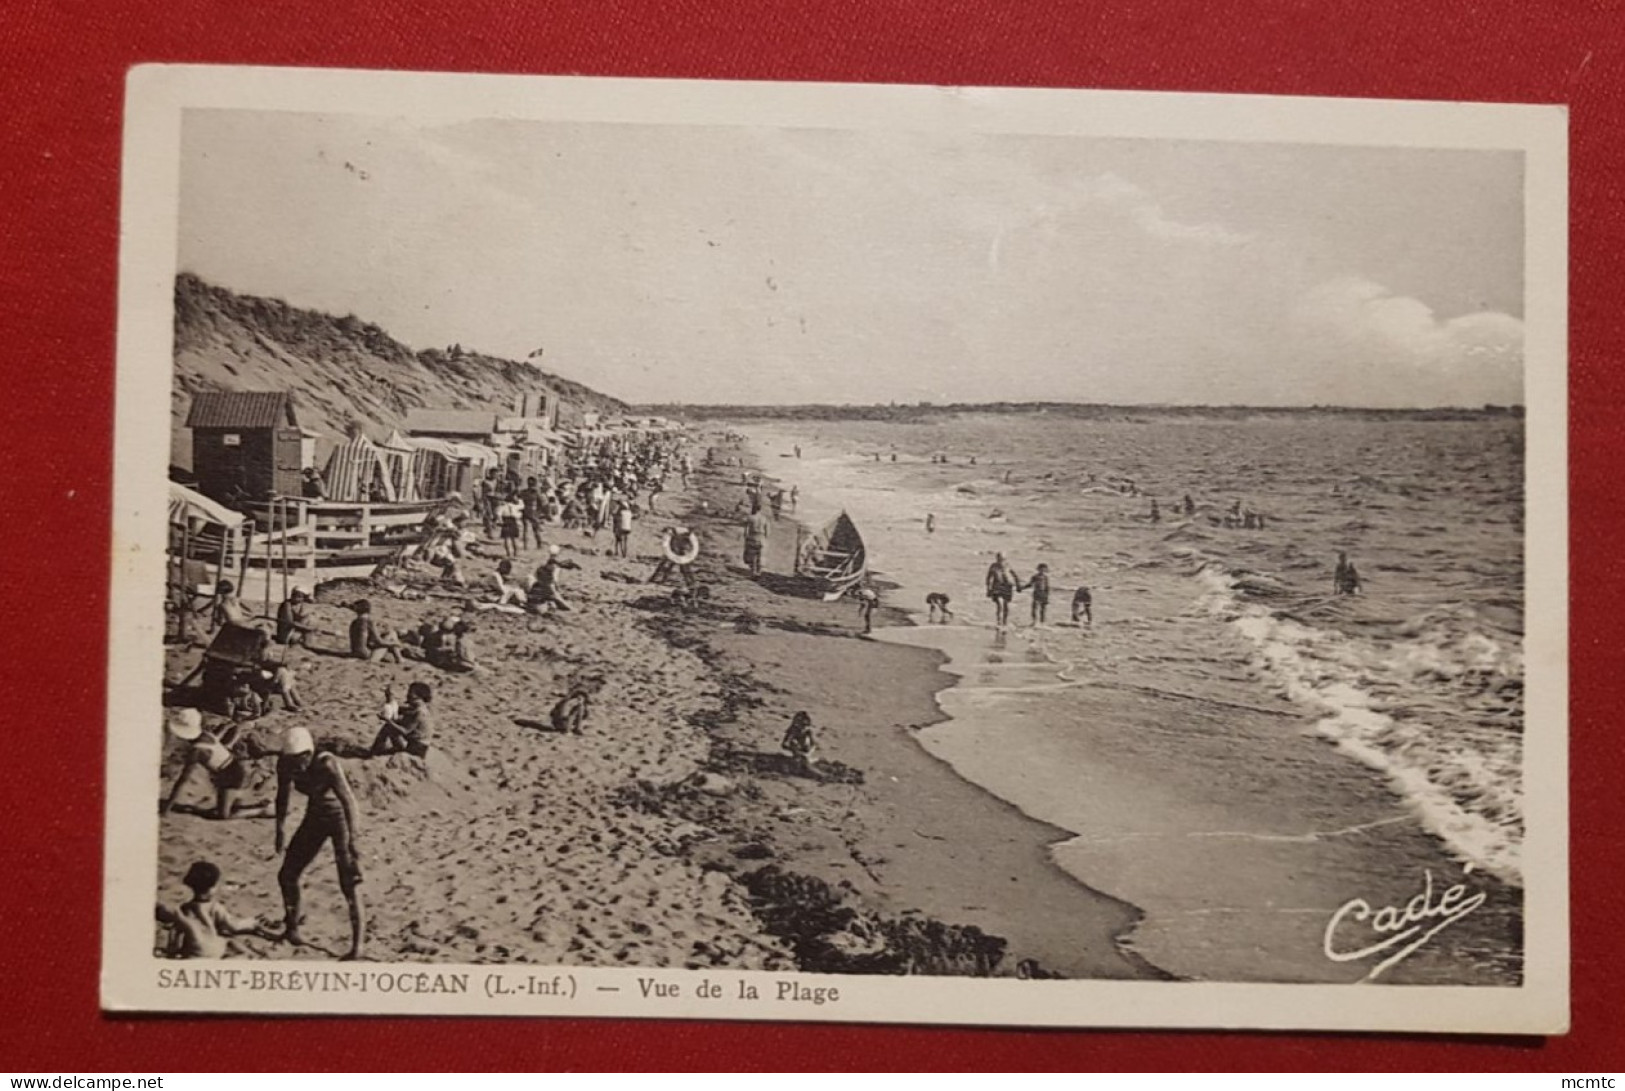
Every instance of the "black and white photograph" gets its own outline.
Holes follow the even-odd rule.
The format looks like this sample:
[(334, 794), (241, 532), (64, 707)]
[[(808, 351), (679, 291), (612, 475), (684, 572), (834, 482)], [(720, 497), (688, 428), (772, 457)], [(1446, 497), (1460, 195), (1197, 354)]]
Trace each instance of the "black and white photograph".
[(103, 1005), (128, 1010), (443, 1013), (1557, 1033), (1566, 1027), (1565, 115), (1555, 108), (956, 88), (750, 84), (152, 67), (130, 80), (121, 286)]

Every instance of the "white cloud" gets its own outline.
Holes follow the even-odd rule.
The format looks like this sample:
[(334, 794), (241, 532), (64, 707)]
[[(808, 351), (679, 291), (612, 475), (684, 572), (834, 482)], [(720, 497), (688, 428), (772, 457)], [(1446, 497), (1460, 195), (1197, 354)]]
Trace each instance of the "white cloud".
[(1364, 385), (1385, 404), (1521, 402), (1523, 354), (1523, 321), (1502, 312), (1477, 312), (1441, 320), (1430, 306), (1415, 298), (1397, 295), (1375, 282), (1358, 278), (1344, 278), (1320, 284), (1302, 295), (1295, 316), (1307, 335), (1315, 340), (1326, 363), (1361, 369)]
[(1092, 201), (1109, 205), (1123, 212), (1148, 235), (1162, 239), (1199, 242), (1223, 246), (1239, 245), (1250, 241), (1251, 235), (1234, 231), (1215, 223), (1183, 223), (1168, 217), (1158, 202), (1142, 187), (1114, 173), (1109, 172), (1086, 180), (1081, 187), (1082, 192)]

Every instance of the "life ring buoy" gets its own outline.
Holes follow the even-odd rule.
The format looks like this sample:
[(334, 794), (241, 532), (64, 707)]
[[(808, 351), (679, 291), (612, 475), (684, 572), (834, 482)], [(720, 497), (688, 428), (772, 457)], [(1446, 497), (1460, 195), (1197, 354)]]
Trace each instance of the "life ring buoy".
[(662, 546), (665, 556), (674, 563), (683, 566), (693, 563), (698, 557), (700, 549), (697, 535), (690, 533), (686, 534), (689, 544), (689, 549), (684, 553), (678, 553), (673, 544), (673, 539), (677, 536), (675, 531), (668, 530), (663, 538)]

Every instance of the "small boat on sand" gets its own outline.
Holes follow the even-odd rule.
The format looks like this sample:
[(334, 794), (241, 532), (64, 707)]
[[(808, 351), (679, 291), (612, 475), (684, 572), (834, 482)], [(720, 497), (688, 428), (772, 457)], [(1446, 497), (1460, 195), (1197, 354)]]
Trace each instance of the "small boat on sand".
[(810, 580), (825, 601), (833, 601), (841, 597), (864, 577), (866, 570), (866, 550), (860, 533), (848, 515), (843, 511), (821, 529), (803, 542), (799, 556), (799, 573)]

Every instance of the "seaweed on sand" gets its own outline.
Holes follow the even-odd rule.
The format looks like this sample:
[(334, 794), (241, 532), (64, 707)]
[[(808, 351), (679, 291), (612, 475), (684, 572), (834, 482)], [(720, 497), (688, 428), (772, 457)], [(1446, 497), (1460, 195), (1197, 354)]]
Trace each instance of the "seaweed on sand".
[(738, 877), (751, 896), (751, 908), (768, 931), (788, 943), (800, 969), (808, 972), (948, 976), (994, 976), (1004, 957), (1008, 942), (976, 927), (952, 924), (917, 915), (892, 918), (853, 908), (843, 890), (814, 877), (785, 871), (774, 864)]

